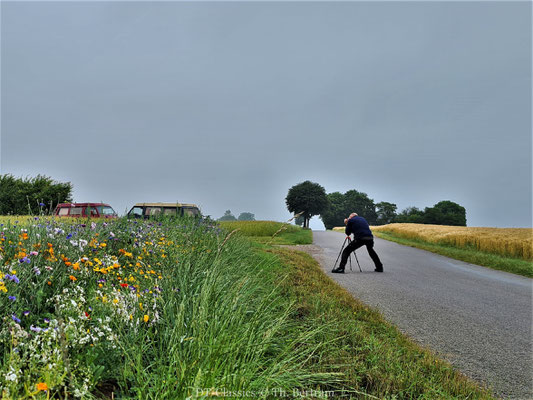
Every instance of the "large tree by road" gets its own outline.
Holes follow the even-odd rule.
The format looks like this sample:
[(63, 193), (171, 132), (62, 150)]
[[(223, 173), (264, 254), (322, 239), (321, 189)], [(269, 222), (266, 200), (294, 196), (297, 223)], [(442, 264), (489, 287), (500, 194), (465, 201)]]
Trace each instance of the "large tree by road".
[(334, 192), (327, 195), (328, 201), (328, 205), (320, 215), (326, 229), (331, 229), (334, 227), (343, 226), (345, 217), (346, 219), (352, 212), (356, 212), (360, 216), (364, 217), (370, 224), (376, 224), (378, 216), (376, 210), (376, 206), (373, 200), (369, 198), (367, 194), (356, 190), (350, 190), (343, 194), (339, 192)]
[(376, 204), (377, 219), (376, 223), (379, 225), (383, 225), (393, 223), (396, 217), (396, 212), (397, 208), (396, 204), (388, 202), (380, 202)]
[(286, 204), (289, 211), (295, 214), (301, 213), (304, 220), (303, 228), (308, 228), (310, 218), (315, 215), (319, 215), (327, 207), (328, 203), (327, 196), (324, 188), (320, 184), (307, 181), (305, 181), (290, 188), (286, 198)]

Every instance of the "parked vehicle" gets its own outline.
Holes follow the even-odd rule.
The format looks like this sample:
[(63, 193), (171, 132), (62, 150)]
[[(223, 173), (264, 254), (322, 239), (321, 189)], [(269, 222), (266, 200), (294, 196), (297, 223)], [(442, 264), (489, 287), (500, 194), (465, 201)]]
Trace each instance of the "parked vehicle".
[(59, 203), (54, 211), (52, 215), (63, 217), (71, 217), (94, 218), (117, 218), (117, 214), (110, 205), (103, 203)]
[(196, 217), (201, 215), (198, 206), (194, 204), (176, 203), (137, 203), (132, 208), (127, 215), (128, 218), (147, 218), (161, 216), (191, 216)]

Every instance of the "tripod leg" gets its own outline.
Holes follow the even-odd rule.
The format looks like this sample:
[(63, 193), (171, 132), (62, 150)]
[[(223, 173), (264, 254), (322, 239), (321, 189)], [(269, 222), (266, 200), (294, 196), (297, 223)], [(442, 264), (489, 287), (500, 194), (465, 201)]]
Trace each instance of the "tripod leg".
[[(352, 257), (352, 253), (350, 253), (349, 258), (350, 271), (354, 271), (352, 269), (352, 260), (351, 262)], [(349, 236), (347, 236), (347, 238), (345, 239), (347, 239), (350, 244), (351, 242), (351, 240)]]
[(340, 257), (345, 246), (345, 244), (348, 239), (348, 236), (343, 243), (343, 244), (340, 251), (338, 256), (334, 265), (334, 268), (332, 269), (336, 269), (337, 263)]
[(361, 273), (362, 271), (362, 270), (360, 265), (356, 254), (355, 255), (355, 251), (354, 250), (354, 255), (360, 270)]

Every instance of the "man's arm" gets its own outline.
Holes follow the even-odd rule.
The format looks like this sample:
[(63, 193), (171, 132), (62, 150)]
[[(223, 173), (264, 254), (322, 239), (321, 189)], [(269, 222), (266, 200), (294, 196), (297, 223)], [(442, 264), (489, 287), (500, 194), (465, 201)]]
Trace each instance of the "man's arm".
[(345, 232), (346, 236), (350, 236), (351, 232), (349, 221), (348, 219), (343, 220), (345, 221), (346, 229), (345, 227)]

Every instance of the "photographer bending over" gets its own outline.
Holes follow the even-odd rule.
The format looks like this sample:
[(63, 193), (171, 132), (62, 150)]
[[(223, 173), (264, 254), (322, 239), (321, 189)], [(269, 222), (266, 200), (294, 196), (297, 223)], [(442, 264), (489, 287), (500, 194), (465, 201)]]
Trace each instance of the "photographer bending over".
[(367, 250), (375, 265), (375, 272), (383, 272), (383, 266), (377, 254), (373, 248), (374, 244), (373, 236), (368, 223), (363, 217), (359, 217), (356, 213), (352, 213), (344, 222), (346, 226), (345, 232), (348, 237), (352, 234), (354, 235), (354, 239), (346, 246), (342, 253), (341, 261), (338, 268), (332, 270), (333, 273), (344, 273), (345, 266), (351, 253), (364, 245), (367, 247)]

